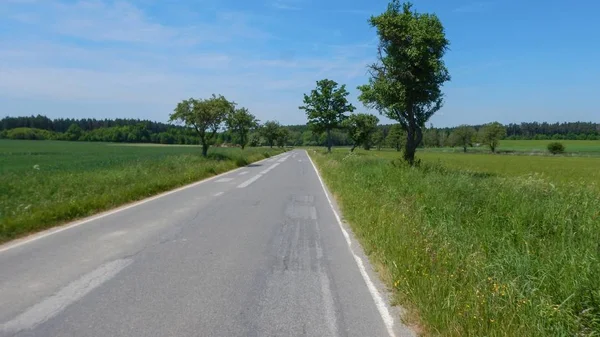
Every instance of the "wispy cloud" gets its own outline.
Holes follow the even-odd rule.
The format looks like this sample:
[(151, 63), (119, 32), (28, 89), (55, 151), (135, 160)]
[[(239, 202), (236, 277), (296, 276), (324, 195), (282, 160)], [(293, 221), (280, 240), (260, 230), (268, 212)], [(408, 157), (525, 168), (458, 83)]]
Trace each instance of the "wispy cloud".
[(314, 41), (319, 47), (319, 52), (308, 52), (297, 43), (289, 44), (281, 51), (261, 47), (275, 37), (258, 23), (266, 21), (245, 12), (219, 12), (199, 26), (196, 21), (169, 23), (157, 20), (134, 3), (91, 0), (72, 2), (53, 0), (27, 4), (22, 1), (8, 12), (2, 10), (0, 21), (9, 18), (11, 27), (29, 32), (24, 40), (17, 34), (2, 36), (6, 43), (0, 45), (0, 101), (4, 103), (9, 101), (34, 99), (46, 102), (63, 102), (64, 106), (90, 107), (108, 104), (127, 106), (121, 112), (158, 120), (166, 118), (165, 111), (170, 111), (173, 104), (183, 98), (208, 96), (212, 93), (220, 93), (251, 109), (262, 120), (283, 118), (283, 122), (303, 122), (302, 113), (295, 121), (286, 111), (296, 111), (302, 92), (310, 90), (317, 79), (327, 77), (348, 83), (363, 76), (372, 51), (361, 44), (328, 45)]
[(487, 1), (485, 2), (479, 1), (475, 2), (472, 2), (458, 7), (453, 10), (453, 12), (458, 13), (476, 13), (485, 12), (489, 10), (494, 3)]
[(301, 10), (301, 9), (298, 5), (298, 1), (292, 0), (276, 0), (271, 3), (271, 6), (277, 9), (284, 10)]

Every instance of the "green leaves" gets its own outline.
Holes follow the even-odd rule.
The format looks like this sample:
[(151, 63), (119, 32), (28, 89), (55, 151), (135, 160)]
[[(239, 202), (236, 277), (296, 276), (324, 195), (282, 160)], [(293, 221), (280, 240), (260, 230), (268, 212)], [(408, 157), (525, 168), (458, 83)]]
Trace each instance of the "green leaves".
[(461, 125), (454, 130), (451, 136), (452, 141), (453, 145), (457, 145), (463, 147), (465, 153), (468, 146), (472, 146), (473, 141), (476, 135), (476, 132), (474, 128), (467, 125)]
[(275, 142), (280, 134), (279, 133), (280, 128), (281, 128), (280, 124), (276, 121), (268, 121), (260, 128), (260, 133), (265, 139), (271, 148), (275, 143)]
[(255, 116), (250, 113), (248, 109), (244, 108), (240, 108), (234, 110), (230, 112), (227, 118), (226, 123), (230, 131), (236, 135), (238, 144), (240, 144), (243, 150), (248, 142), (248, 134), (250, 130), (258, 126), (258, 121)]
[(170, 116), (170, 121), (177, 121), (182, 123), (187, 126), (193, 127), (199, 135), (203, 148), (203, 155), (206, 156), (209, 145), (218, 130), (227, 117), (234, 109), (235, 103), (229, 101), (221, 95), (217, 96), (213, 94), (209, 99), (197, 99), (191, 98), (178, 103), (174, 111)]
[(414, 152), (422, 138), (422, 129), (431, 116), (443, 106), (443, 94), (440, 89), (443, 83), (451, 79), (442, 59), (450, 43), (445, 37), (444, 28), (437, 16), (430, 14), (423, 14), (412, 11), (412, 4), (408, 3), (401, 4), (399, 0), (392, 0), (385, 13), (370, 18), (369, 22), (377, 31), (379, 38), (378, 61), (369, 66), (370, 78), (368, 84), (357, 87), (362, 92), (359, 98), (365, 106), (377, 110), (382, 114), (399, 122), (408, 134), (405, 156), (410, 163), (414, 160)]
[(345, 85), (341, 85), (338, 89), (338, 83), (332, 80), (324, 79), (317, 82), (317, 87), (308, 95), (304, 94), (304, 105), (298, 108), (305, 111), (308, 118), (308, 124), (315, 133), (327, 132), (328, 136), (328, 148), (331, 149), (331, 130), (335, 129), (340, 127), (341, 123), (346, 117), (345, 113), (354, 111), (355, 107), (347, 101), (346, 97), (350, 94), (346, 91)]
[(506, 129), (501, 123), (497, 122), (493, 122), (485, 125), (480, 131), (480, 135), (479, 137), (482, 142), (489, 146), (492, 152), (495, 152), (500, 140), (506, 136)]
[(375, 116), (370, 114), (360, 113), (350, 115), (347, 119), (343, 121), (343, 126), (348, 132), (349, 137), (353, 140), (354, 144), (353, 150), (357, 146), (364, 145), (368, 149), (372, 140), (372, 136), (377, 129), (377, 125), (380, 120)]

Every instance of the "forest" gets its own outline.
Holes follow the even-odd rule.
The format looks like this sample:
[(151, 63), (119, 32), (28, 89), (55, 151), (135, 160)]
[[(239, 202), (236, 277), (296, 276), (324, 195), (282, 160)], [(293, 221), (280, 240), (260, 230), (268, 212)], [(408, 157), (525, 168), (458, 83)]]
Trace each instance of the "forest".
[[(12, 139), (55, 140), (110, 142), (177, 144), (199, 144), (199, 139), (196, 133), (190, 129), (179, 125), (138, 119), (95, 119), (89, 118), (75, 119), (65, 118), (51, 119), (43, 115), (18, 117), (6, 117), (0, 120), (0, 138)], [(520, 124), (512, 123), (504, 125), (506, 132), (506, 140), (600, 140), (600, 123), (578, 122), (554, 123), (525, 122)], [(289, 146), (320, 146), (326, 143), (326, 134), (314, 134), (307, 125), (289, 125), (282, 127), (289, 131), (285, 143)], [(431, 126), (425, 129), (421, 147), (443, 147), (456, 145), (451, 136), (456, 127), (438, 128)], [(374, 139), (371, 144), (376, 147), (380, 141), (383, 145), (392, 147), (394, 135), (390, 124), (377, 126), (380, 140)], [(332, 131), (332, 143), (336, 146), (351, 146), (354, 142), (342, 128)], [(217, 134), (215, 145), (230, 143), (233, 138), (228, 130), (222, 130)], [(260, 138), (259, 127), (250, 132), (251, 145), (263, 145), (267, 144)], [(473, 129), (479, 130), (482, 125), (472, 125)]]

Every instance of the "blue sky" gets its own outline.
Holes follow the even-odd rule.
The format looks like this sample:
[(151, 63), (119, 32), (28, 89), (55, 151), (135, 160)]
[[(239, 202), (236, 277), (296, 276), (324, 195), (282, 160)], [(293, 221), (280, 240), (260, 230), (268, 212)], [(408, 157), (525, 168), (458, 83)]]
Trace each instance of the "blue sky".
[[(367, 82), (366, 65), (374, 60), (377, 42), (375, 32), (367, 23), (368, 16), (385, 11), (387, 1), (323, 0), (135, 0), (123, 1), (101, 0), (0, 0), (0, 116), (42, 114), (52, 117), (138, 118), (165, 121), (178, 101), (191, 97), (206, 97), (213, 93), (220, 93), (248, 108), (263, 121), (274, 119), (286, 124), (305, 124), (305, 115), (296, 108), (302, 103), (302, 94), (311, 90), (318, 79), (329, 78), (346, 84), (359, 111), (366, 111), (356, 100), (356, 86)], [(431, 121), (435, 126), (449, 126), (466, 123), (541, 121), (600, 121), (599, 99), (600, 57), (600, 1), (528, 0), (471, 1), (467, 0), (415, 0), (415, 10), (437, 13), (445, 26), (452, 47), (445, 59), (453, 80), (444, 87), (446, 104)]]

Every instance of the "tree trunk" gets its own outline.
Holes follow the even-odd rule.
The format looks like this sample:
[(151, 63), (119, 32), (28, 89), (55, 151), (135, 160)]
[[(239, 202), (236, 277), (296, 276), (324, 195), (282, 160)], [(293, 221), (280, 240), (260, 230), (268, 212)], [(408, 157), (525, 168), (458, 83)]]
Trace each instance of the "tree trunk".
[(464, 153), (468, 152), (467, 151), (467, 146), (463, 146)]
[(327, 132), (327, 145), (328, 151), (330, 154), (332, 145), (331, 133), (331, 129), (328, 129)]
[(422, 131), (419, 126), (413, 125), (413, 129), (409, 128), (407, 135), (407, 140), (405, 148), (404, 156), (404, 160), (406, 160), (409, 164), (409, 165), (413, 166), (415, 162), (415, 155), (416, 149), (422, 140), (423, 134), (422, 136)]
[(203, 140), (202, 149), (202, 155), (205, 157), (207, 157), (207, 153), (209, 148), (209, 145), (205, 142)]
[(356, 144), (353, 144), (353, 148), (352, 146), (351, 151), (352, 152), (355, 150), (356, 146)]
[(405, 146), (405, 151), (403, 155), (405, 161), (407, 161), (411, 166), (414, 165), (414, 158), (416, 149), (414, 133), (411, 129), (407, 134), (407, 140)]

